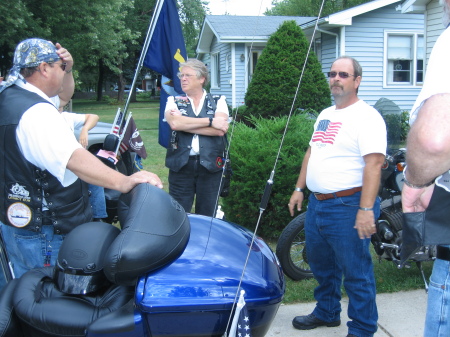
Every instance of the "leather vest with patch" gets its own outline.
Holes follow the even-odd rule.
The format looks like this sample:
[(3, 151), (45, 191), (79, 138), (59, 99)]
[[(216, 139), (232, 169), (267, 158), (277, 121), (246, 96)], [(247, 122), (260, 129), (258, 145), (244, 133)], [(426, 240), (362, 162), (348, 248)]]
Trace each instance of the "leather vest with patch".
[[(75, 227), (92, 219), (92, 211), (89, 201), (87, 185), (79, 179), (66, 188), (51, 174), (46, 170), (42, 170), (25, 159), (21, 152), (16, 139), (16, 132), (17, 126), (24, 112), (37, 103), (50, 103), (38, 95), (14, 85), (3, 91), (0, 96), (0, 187), (2, 191), (0, 205), (0, 219), (4, 224), (33, 231), (40, 232), (42, 225), (54, 225), (56, 234), (66, 234)], [(46, 202), (48, 210), (42, 211), (43, 197)]]
[[(209, 172), (216, 172), (223, 169), (223, 159), (225, 152), (225, 144), (224, 137), (220, 136), (208, 136), (198, 135), (199, 139), (200, 157), (200, 164), (206, 168)], [(192, 141), (194, 134), (181, 131), (172, 131), (171, 141), (167, 150), (165, 165), (170, 169), (177, 172), (188, 163)], [(220, 96), (213, 96), (214, 103), (210, 99), (211, 95), (206, 95), (203, 106), (197, 117), (188, 98), (184, 96), (179, 96), (175, 97), (175, 102), (178, 108), (182, 113), (183, 116), (187, 116), (193, 118), (203, 118), (214, 117), (215, 113), (216, 103)]]

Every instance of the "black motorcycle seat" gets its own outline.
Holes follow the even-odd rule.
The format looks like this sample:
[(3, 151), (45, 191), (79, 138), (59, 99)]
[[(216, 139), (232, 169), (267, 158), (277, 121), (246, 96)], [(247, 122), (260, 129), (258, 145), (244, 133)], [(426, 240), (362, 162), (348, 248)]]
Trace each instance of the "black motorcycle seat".
[(0, 336), (5, 337), (23, 337), (20, 321), (15, 314), (13, 306), (13, 296), (19, 279), (12, 279), (2, 290), (0, 294)]
[(22, 323), (22, 327), (25, 336), (85, 336), (85, 330), (96, 319), (119, 309), (131, 300), (134, 294), (134, 287), (113, 285), (95, 293), (86, 295), (71, 295), (60, 292), (53, 280), (53, 267), (45, 267), (28, 271), (20, 278), (16, 289), (21, 289), (14, 293), (13, 303), (16, 314)]

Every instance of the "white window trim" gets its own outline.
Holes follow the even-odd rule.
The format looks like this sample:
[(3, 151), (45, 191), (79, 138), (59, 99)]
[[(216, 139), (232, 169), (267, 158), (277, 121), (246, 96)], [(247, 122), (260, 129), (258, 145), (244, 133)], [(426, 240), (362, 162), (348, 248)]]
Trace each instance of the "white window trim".
[[(420, 31), (412, 30), (385, 30), (384, 33), (383, 59), (383, 88), (390, 88), (388, 89), (399, 88), (403, 89), (406, 88), (420, 88), (423, 86), (423, 82), (417, 83), (416, 78), (417, 80), (417, 37), (420, 35), (424, 36), (424, 32)], [(413, 36), (414, 38), (414, 44), (413, 69), (414, 78), (413, 80), (413, 84), (396, 85), (388, 84), (388, 61), (387, 57), (388, 49), (388, 38), (390, 35)], [(425, 76), (424, 70), (423, 71), (423, 80)], [(425, 63), (425, 54), (423, 59), (424, 63)], [(425, 65), (423, 64), (423, 70)]]
[(211, 74), (211, 89), (220, 89), (220, 76), (218, 80), (217, 77), (217, 72), (221, 73), (220, 72), (220, 59), (219, 60), (219, 64), (217, 64), (217, 58), (220, 58), (220, 53), (219, 51), (216, 52), (212, 52), (211, 55), (211, 70), (210, 68)]

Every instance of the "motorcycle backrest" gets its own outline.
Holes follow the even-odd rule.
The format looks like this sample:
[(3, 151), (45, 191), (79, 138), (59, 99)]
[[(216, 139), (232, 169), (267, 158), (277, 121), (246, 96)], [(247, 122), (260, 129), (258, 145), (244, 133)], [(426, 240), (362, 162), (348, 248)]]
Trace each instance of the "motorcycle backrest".
[(134, 285), (138, 278), (173, 261), (184, 251), (190, 236), (190, 224), (186, 213), (182, 207), (165, 191), (149, 184), (138, 184), (131, 192), (121, 195), (118, 202), (118, 211), (119, 221), (122, 228), (121, 232), (111, 245), (105, 257), (104, 271), (108, 279), (115, 284), (126, 285)]

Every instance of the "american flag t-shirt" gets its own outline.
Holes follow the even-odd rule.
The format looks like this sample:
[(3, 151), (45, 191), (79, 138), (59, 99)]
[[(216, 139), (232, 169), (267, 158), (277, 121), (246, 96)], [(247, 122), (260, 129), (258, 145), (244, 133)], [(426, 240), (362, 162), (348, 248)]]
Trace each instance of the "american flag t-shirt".
[(318, 142), (332, 144), (334, 143), (335, 138), (339, 132), (340, 128), (342, 127), (342, 123), (340, 122), (334, 122), (334, 123), (329, 120), (321, 120), (318, 124), (316, 129), (312, 137), (312, 141), (314, 142)]

